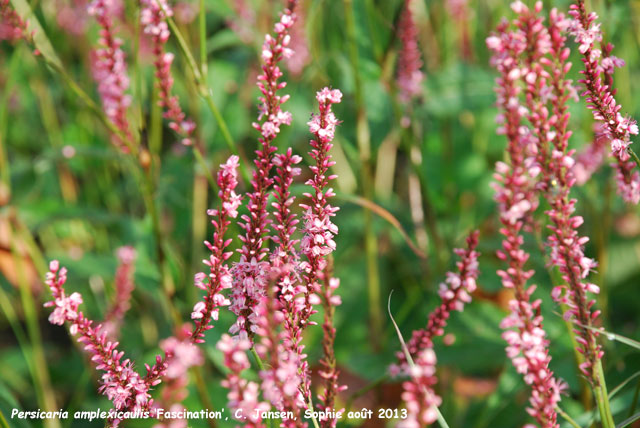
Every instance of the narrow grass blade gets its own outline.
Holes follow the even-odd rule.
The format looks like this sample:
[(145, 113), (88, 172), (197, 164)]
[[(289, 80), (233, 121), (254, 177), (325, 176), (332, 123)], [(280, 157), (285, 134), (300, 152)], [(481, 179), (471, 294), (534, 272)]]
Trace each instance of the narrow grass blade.
[[(390, 306), (391, 299), (393, 291), (392, 289), (388, 299), (388, 313), (397, 333), (404, 354), (410, 367), (414, 369), (415, 365), (409, 351), (407, 347), (401, 332), (398, 326), (393, 317)], [(434, 408), (437, 414), (437, 418), (439, 425), (443, 428), (449, 428), (447, 423), (440, 411), (438, 407), (434, 406)]]

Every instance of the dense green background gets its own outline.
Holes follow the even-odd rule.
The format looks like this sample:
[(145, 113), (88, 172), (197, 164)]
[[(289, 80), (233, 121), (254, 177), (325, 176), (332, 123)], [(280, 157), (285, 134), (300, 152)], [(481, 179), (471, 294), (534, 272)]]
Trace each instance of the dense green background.
[[(528, 390), (505, 356), (498, 323), (506, 315), (506, 297), (495, 271), (501, 267), (494, 254), (501, 243), (491, 183), (494, 163), (503, 157), (505, 138), (495, 135), (494, 78), (484, 41), (502, 16), (513, 17), (506, 1), (470, 0), (466, 22), (453, 20), (443, 1), (416, 1), (416, 16), (426, 73), (423, 93), (412, 109), (413, 127), (404, 131), (399, 125), (403, 107), (395, 101), (394, 64), (399, 44), (393, 31), (402, 0), (353, 0), (355, 43), (351, 45), (343, 0), (310, 0), (303, 2), (311, 61), (299, 77), (285, 73), (294, 122), (276, 139), (280, 150), (290, 146), (309, 162), (306, 120), (315, 108), (314, 92), (326, 85), (341, 89), (346, 97), (334, 110), (342, 121), (337, 134), (339, 233), (334, 265), (344, 303), (336, 312), (336, 356), (349, 388), (344, 398), (383, 375), (400, 346), (386, 312), (386, 297), (394, 290), (391, 308), (405, 337), (422, 325), (437, 302), (437, 285), (454, 263), (451, 252), (472, 228), (481, 228), (481, 289), (463, 313), (454, 313), (448, 331), (456, 336), (452, 346), (436, 340), (442, 412), (452, 427), (516, 427), (530, 420), (524, 411)], [(70, 411), (110, 407), (107, 399), (96, 394), (96, 374), (63, 328), (47, 323), (48, 310), (40, 305), (50, 297), (39, 281), (47, 260), (57, 258), (69, 269), (68, 289), (83, 293), (86, 313), (99, 320), (112, 295), (116, 247), (132, 244), (138, 251), (136, 289), (121, 337), (121, 347), (142, 366), (158, 352), (158, 340), (173, 334), (160, 278), (151, 223), (130, 163), (110, 145), (106, 129), (54, 72), (49, 71), (24, 43), (0, 43), (0, 144), (8, 158), (1, 175), (11, 179), (0, 191), (0, 282), (3, 314), (0, 318), (0, 408), (8, 417), (11, 408), (33, 409), (39, 406), (28, 362), (34, 358), (26, 330), (39, 331), (57, 405)], [(207, 250), (201, 242), (210, 232), (204, 210), (218, 203), (191, 152), (178, 145), (165, 123), (151, 120), (158, 112), (152, 103), (153, 71), (148, 53), (133, 61), (134, 18), (119, 26), (137, 96), (132, 109), (144, 119), (146, 138), (161, 142), (156, 196), (175, 294), (173, 301), (185, 320), (199, 295), (191, 280)], [(638, 338), (640, 223), (636, 207), (625, 206), (615, 194), (611, 169), (604, 165), (588, 184), (574, 190), (578, 212), (586, 218), (582, 233), (592, 237), (586, 252), (600, 263), (592, 279), (601, 286), (602, 323), (609, 331)], [(258, 134), (250, 125), (256, 115), (256, 78), (261, 40), (282, 4), (274, 0), (249, 1), (258, 16), (253, 43), (244, 43), (226, 24), (237, 18), (229, 0), (207, 0), (208, 83), (241, 152), (251, 155)], [(588, 1), (600, 15), (606, 38), (616, 45), (614, 54), (627, 60), (627, 66), (617, 71), (614, 79), (625, 111), (634, 116), (639, 110), (640, 60), (639, 1)], [(581, 387), (567, 330), (549, 296), (552, 282), (538, 236), (526, 238), (551, 345), (552, 369), (572, 387), (561, 406), (585, 427), (590, 417), (580, 403)], [(91, 18), (87, 35), (73, 36), (58, 28), (55, 10), (72, 0), (30, 2), (70, 75), (97, 100), (87, 55), (98, 34)], [(416, 233), (409, 208), (408, 177), (412, 173), (411, 146), (422, 155), (416, 170), (422, 182), (422, 199), (430, 209), (428, 259), (419, 259), (389, 222), (375, 214), (369, 231), (363, 208), (353, 202), (353, 195), (365, 196), (389, 211), (415, 241)], [(167, 48), (178, 55), (173, 70), (182, 106), (198, 122), (198, 135), (211, 167), (219, 165), (229, 154), (213, 117), (193, 87), (191, 75), (172, 38)], [(230, 326), (231, 318), (226, 312), (207, 335), (205, 377), (215, 408), (227, 405), (220, 383), (222, 366), (215, 340)], [(640, 369), (638, 350), (603, 338), (607, 379), (611, 389)], [(373, 332), (369, 311), (365, 234), (375, 237), (378, 253), (375, 262), (381, 300), (376, 308), (383, 321), (382, 332)], [(592, 138), (592, 118), (582, 101), (571, 105), (573, 131), (571, 146), (578, 149)], [(398, 407), (399, 384), (389, 382), (355, 402), (355, 407)], [(371, 140), (371, 157), (363, 156), (357, 145), (358, 79)], [(632, 381), (611, 401), (616, 422), (626, 419), (637, 380)], [(313, 363), (320, 357), (320, 328), (308, 330), (307, 350)], [(197, 21), (180, 27), (197, 53)], [(374, 180), (393, 166), (389, 147), (398, 149), (392, 181)], [(199, 410), (202, 406), (192, 384), (186, 407)], [(63, 146), (74, 147), (75, 157), (63, 157)], [(24, 321), (35, 307), (37, 324)], [(569, 2), (545, 2), (547, 10), (551, 3), (565, 10)], [(581, 64), (574, 53), (574, 79)], [(462, 31), (467, 31), (469, 43), (463, 50)], [(133, 17), (136, 9), (127, 2), (126, 14)], [(84, 423), (66, 421), (66, 426), (90, 426)], [(9, 426), (30, 426), (13, 420)], [(367, 426), (383, 425), (375, 419)]]

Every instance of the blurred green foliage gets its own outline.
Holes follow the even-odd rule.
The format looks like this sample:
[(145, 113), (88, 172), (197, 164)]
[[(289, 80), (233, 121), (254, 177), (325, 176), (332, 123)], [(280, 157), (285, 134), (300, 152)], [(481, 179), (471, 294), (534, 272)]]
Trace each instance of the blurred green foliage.
[[(343, 0), (308, 0), (303, 2), (310, 61), (300, 75), (285, 74), (294, 122), (276, 139), (280, 149), (291, 146), (309, 162), (307, 120), (315, 105), (314, 92), (326, 85), (342, 89), (346, 99), (334, 109), (341, 121), (336, 144), (339, 237), (334, 263), (344, 304), (336, 312), (336, 356), (349, 388), (342, 400), (384, 374), (400, 346), (385, 311), (386, 297), (394, 290), (391, 308), (405, 336), (425, 325), (428, 314), (438, 304), (437, 285), (454, 265), (452, 252), (471, 228), (481, 228), (481, 291), (463, 313), (454, 313), (447, 331), (456, 337), (451, 346), (436, 340), (442, 412), (452, 427), (511, 427), (525, 424), (527, 388), (506, 358), (499, 323), (505, 314), (505, 295), (495, 271), (502, 266), (494, 255), (501, 242), (491, 184), (494, 164), (503, 157), (505, 137), (495, 135), (494, 78), (484, 40), (503, 16), (513, 16), (506, 1), (469, 0), (465, 21), (453, 19), (443, 0), (417, 1), (415, 18), (419, 28), (426, 78), (423, 94), (410, 111), (395, 101), (394, 64), (399, 44), (394, 32), (402, 0), (353, 0), (358, 68), (353, 71)], [(116, 247), (132, 244), (137, 250), (136, 288), (121, 336), (121, 347), (138, 362), (138, 370), (158, 352), (158, 340), (173, 333), (156, 253), (153, 227), (129, 162), (111, 146), (107, 130), (58, 77), (44, 66), (25, 44), (0, 42), (0, 142), (9, 162), (3, 164), (10, 181), (0, 189), (0, 287), (15, 315), (14, 326), (5, 306), (0, 319), (0, 410), (7, 416), (12, 408), (37, 409), (38, 397), (28, 362), (34, 349), (18, 336), (28, 327), (15, 274), (31, 269), (42, 278), (45, 261), (56, 258), (69, 269), (68, 289), (83, 293), (86, 312), (99, 320), (113, 294)], [(165, 124), (153, 130), (153, 68), (143, 42), (140, 55), (134, 59), (136, 2), (126, 2), (125, 21), (118, 24), (132, 75), (133, 108), (144, 139), (161, 131), (156, 194), (168, 267), (176, 291), (171, 300), (185, 320), (199, 295), (191, 281), (207, 251), (202, 242), (211, 231), (204, 209), (216, 205), (216, 190), (207, 188), (199, 165)], [(592, 238), (586, 250), (600, 265), (593, 277), (603, 290), (599, 303), (606, 329), (633, 338), (638, 336), (640, 225), (637, 208), (624, 206), (613, 190), (611, 169), (603, 167), (588, 184), (575, 190), (578, 212), (586, 218), (582, 233)], [(257, 14), (248, 44), (227, 23), (238, 19), (229, 0), (207, 2), (208, 84), (241, 153), (249, 159), (257, 143), (257, 133), (250, 125), (257, 115), (255, 86), (261, 42), (282, 4), (274, 0), (249, 1)], [(38, 326), (57, 405), (70, 411), (109, 408), (109, 402), (96, 392), (97, 375), (63, 329), (47, 322), (48, 311), (40, 307), (49, 295), (37, 280), (34, 286)], [(581, 404), (581, 384), (567, 330), (548, 294), (553, 281), (540, 246), (545, 233), (543, 205), (540, 209), (540, 235), (526, 238), (550, 341), (553, 370), (572, 387), (561, 403), (564, 409), (586, 427), (589, 419)], [(616, 45), (614, 52), (628, 64), (615, 74), (618, 99), (633, 117), (640, 111), (640, 27), (640, 1), (593, 1), (588, 6), (600, 14), (606, 38)], [(70, 76), (97, 101), (89, 57), (98, 33), (90, 18), (87, 34), (71, 35), (58, 26), (56, 12), (72, 0), (29, 2)], [(426, 261), (418, 257), (387, 221), (374, 214), (372, 228), (377, 244), (376, 264), (382, 302), (377, 309), (384, 316), (383, 329), (372, 339), (368, 299), (363, 207), (353, 203), (353, 195), (364, 195), (391, 213), (414, 240), (427, 231)], [(215, 170), (229, 154), (215, 120), (194, 89), (193, 78), (172, 37), (168, 48), (178, 56), (173, 69), (181, 105), (198, 123), (197, 136), (209, 165)], [(207, 333), (205, 375), (207, 391), (216, 409), (226, 405), (225, 391), (218, 385), (223, 367), (214, 343), (231, 323), (231, 315), (224, 310), (215, 328)], [(640, 369), (638, 350), (605, 339), (605, 371), (611, 389)], [(571, 104), (574, 148), (579, 149), (592, 139), (592, 119), (582, 101)], [(361, 80), (364, 106), (371, 139), (371, 158), (365, 160), (357, 145), (357, 101), (354, 93), (357, 78)], [(399, 404), (398, 383), (388, 382), (355, 405), (395, 407)], [(416, 228), (411, 212), (408, 179), (414, 172), (420, 179), (422, 205), (427, 208), (427, 221)], [(632, 381), (611, 401), (617, 422), (626, 418), (636, 383)], [(321, 330), (310, 328), (306, 346), (314, 365), (320, 356)], [(179, 24), (195, 54), (198, 43), (197, 21)], [(204, 407), (192, 383), (185, 407), (196, 409)], [(369, 165), (375, 185), (371, 194), (365, 194), (362, 170)], [(101, 426), (101, 422), (66, 422), (62, 426)], [(545, 1), (545, 6), (567, 9), (568, 1)], [(409, 113), (413, 126), (401, 129), (400, 118)], [(578, 79), (579, 60), (574, 53), (572, 77)], [(412, 147), (420, 156), (415, 170), (411, 158)], [(10, 426), (40, 426), (13, 419)], [(293, 191), (302, 196), (302, 180)], [(378, 177), (391, 170), (391, 178)]]

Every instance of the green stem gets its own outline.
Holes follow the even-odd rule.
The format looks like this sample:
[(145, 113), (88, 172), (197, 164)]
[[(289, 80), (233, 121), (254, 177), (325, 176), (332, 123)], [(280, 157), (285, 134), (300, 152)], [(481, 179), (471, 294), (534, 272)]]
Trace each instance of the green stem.
[[(8, 105), (14, 82), (17, 68), (20, 63), (18, 49), (12, 54), (7, 71), (7, 80), (5, 84), (4, 91), (0, 98), (0, 197), (9, 201), (11, 193), (10, 170), (10, 166), (8, 160), (8, 154), (5, 145), (5, 138), (7, 134), (7, 119)], [(0, 206), (5, 202), (0, 200)], [(2, 195), (5, 191), (7, 195)]]
[(603, 428), (615, 428), (616, 426), (612, 416), (606, 384), (606, 381), (601, 361), (599, 358), (596, 364), (596, 376), (599, 384), (594, 388), (597, 405), (600, 415)]
[(202, 155), (202, 154), (198, 146), (194, 144), (193, 149), (194, 156), (202, 168), (205, 175), (212, 190), (217, 187), (215, 180), (207, 164)]
[(224, 119), (221, 115), (212, 97), (211, 91), (207, 88), (206, 77), (198, 66), (182, 34), (172, 18), (168, 18), (167, 22), (178, 43), (178, 45), (184, 56), (190, 69), (194, 75), (200, 95), (205, 99), (218, 124), (228, 147), (234, 154), (238, 153), (226, 123)]
[(638, 167), (640, 168), (640, 159), (633, 149), (629, 146), (627, 149), (627, 151), (632, 157)]
[[(313, 411), (314, 407), (311, 395), (310, 393), (308, 397), (308, 402), (307, 404), (309, 409)], [(312, 413), (312, 422), (314, 426), (314, 428), (320, 428), (317, 420), (316, 419), (315, 415)]]
[(204, 0), (200, 0), (199, 5), (199, 42), (200, 52), (201, 72), (203, 76), (207, 76), (207, 59), (206, 36), (206, 9)]
[[(196, 81), (196, 86), (200, 95), (205, 101), (209, 109), (212, 113), (219, 127), (228, 148), (232, 153), (238, 155), (239, 153), (231, 135), (227, 125), (214, 100), (212, 92), (208, 87), (206, 79), (207, 78), (206, 69), (206, 45), (201, 41), (201, 46), (200, 51), (202, 63), (202, 68), (199, 68), (192, 53), (184, 37), (172, 18), (168, 18), (167, 22), (178, 43), (178, 45), (186, 60), (187, 64), (192, 72)], [(246, 182), (250, 182), (250, 176), (243, 162), (239, 165), (241, 173)], [(200, 38), (204, 37), (202, 31), (206, 32), (206, 27), (203, 29), (202, 17), (203, 13), (201, 9)], [(203, 54), (202, 46), (205, 50)]]
[(580, 425), (565, 412), (559, 407), (556, 407), (556, 409), (557, 413), (561, 415), (572, 427), (577, 428), (581, 428)]
[(2, 411), (0, 409), (0, 428), (9, 428), (9, 426), (4, 415)]
[[(200, 397), (201, 403), (204, 408), (213, 410), (214, 408), (213, 404), (207, 391), (203, 373), (202, 371), (202, 367), (198, 366), (192, 367), (192, 372), (194, 376), (197, 390)], [(215, 419), (207, 419), (208, 424), (210, 428), (216, 428), (217, 424)]]
[[(363, 101), (362, 86), (358, 62), (358, 50), (356, 38), (355, 21), (353, 6), (353, 0), (344, 0), (345, 15), (351, 65), (355, 84), (355, 98), (357, 109), (356, 137), (361, 159), (361, 169), (362, 193), (365, 199), (373, 199), (373, 183), (371, 171), (371, 155), (370, 130), (368, 124), (365, 106)], [(371, 337), (374, 348), (378, 349), (380, 345), (379, 341), (382, 336), (383, 320), (380, 296), (380, 281), (378, 269), (378, 257), (377, 239), (373, 226), (373, 219), (370, 211), (364, 210), (365, 248), (367, 267), (367, 280), (369, 312), (371, 324)]]
[(257, 353), (254, 347), (252, 346), (250, 349), (250, 351), (257, 363), (258, 367), (261, 371), (265, 369), (263, 362), (259, 355)]

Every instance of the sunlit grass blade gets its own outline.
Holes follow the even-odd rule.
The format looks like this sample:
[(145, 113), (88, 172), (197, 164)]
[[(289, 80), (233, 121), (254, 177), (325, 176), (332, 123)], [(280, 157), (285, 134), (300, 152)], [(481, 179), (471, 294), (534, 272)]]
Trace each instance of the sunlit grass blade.
[[(394, 327), (397, 333), (401, 346), (403, 352), (409, 365), (412, 369), (415, 368), (415, 365), (408, 349), (406, 343), (398, 326), (393, 317), (391, 310), (391, 299), (393, 291), (392, 289), (389, 295), (387, 308), (389, 316)], [(437, 414), (437, 418), (438, 422), (442, 428), (450, 428), (437, 406), (433, 406)]]
[(400, 222), (395, 216), (387, 210), (374, 202), (359, 196), (353, 196), (342, 194), (338, 195), (346, 200), (369, 210), (381, 218), (385, 220), (390, 224), (399, 232), (403, 239), (413, 252), (419, 257), (426, 260), (426, 255), (412, 240), (406, 231), (405, 231)]
[(640, 412), (639, 412), (628, 418), (616, 426), (616, 428), (622, 428), (626, 427), (630, 425), (634, 422), (640, 419)]

